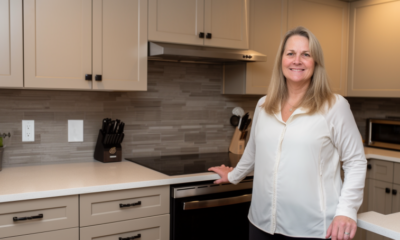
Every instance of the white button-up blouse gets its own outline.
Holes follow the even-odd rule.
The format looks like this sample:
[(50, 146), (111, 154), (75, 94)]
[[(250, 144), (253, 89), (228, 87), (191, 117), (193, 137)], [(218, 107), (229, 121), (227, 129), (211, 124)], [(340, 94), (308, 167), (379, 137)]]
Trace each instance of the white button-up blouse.
[[(363, 191), (366, 173), (366, 161), (362, 141), (347, 100), (336, 94), (336, 102), (330, 109), (324, 112), (311, 115), (305, 113), (304, 109), (297, 109), (285, 123), (282, 119), (280, 112), (273, 115), (267, 114), (262, 106), (266, 97), (261, 98), (258, 103), (254, 114), (250, 137), (244, 153), (240, 161), (234, 170), (228, 174), (228, 178), (231, 183), (236, 184), (242, 180), (245, 176), (254, 171), (253, 195), (249, 215), (250, 222), (260, 229), (270, 234), (277, 233), (292, 237), (325, 238), (327, 229), (335, 216), (342, 215), (357, 221), (357, 212), (363, 200)], [(340, 176), (340, 161), (342, 161), (345, 174), (345, 179), (343, 185)]]

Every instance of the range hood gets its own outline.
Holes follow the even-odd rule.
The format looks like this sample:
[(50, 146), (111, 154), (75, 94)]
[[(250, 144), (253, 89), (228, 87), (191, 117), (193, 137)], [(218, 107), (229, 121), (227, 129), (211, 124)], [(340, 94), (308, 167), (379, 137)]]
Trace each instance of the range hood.
[(260, 53), (252, 50), (242, 50), (222, 48), (195, 46), (175, 44), (154, 42), (149, 42), (148, 52), (148, 60), (169, 60), (183, 62), (193, 62), (216, 63), (243, 62), (265, 62), (267, 59), (266, 55)]

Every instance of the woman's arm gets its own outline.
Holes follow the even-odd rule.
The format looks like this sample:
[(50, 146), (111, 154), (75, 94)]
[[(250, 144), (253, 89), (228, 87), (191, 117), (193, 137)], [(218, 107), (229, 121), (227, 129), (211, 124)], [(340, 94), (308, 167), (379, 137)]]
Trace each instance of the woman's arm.
[[(339, 153), (342, 162), (345, 175), (344, 179), (344, 183), (342, 187), (338, 205), (336, 211), (335, 218), (328, 230), (332, 232), (332, 239), (336, 239), (336, 235), (341, 236), (344, 234), (344, 239), (353, 238), (356, 230), (357, 212), (363, 201), (363, 195), (366, 173), (366, 167), (367, 163), (364, 152), (364, 149), (358, 129), (348, 103), (343, 97), (339, 96), (336, 103), (328, 113), (327, 116), (327, 120), (331, 123), (332, 140)], [(352, 234), (350, 235), (345, 234), (345, 232)], [(355, 221), (348, 221), (351, 219)]]

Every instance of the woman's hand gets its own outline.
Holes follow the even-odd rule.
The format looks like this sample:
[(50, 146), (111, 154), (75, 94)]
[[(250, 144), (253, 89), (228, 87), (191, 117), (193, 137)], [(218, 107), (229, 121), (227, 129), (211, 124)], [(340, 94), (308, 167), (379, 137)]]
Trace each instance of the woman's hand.
[(356, 222), (352, 219), (348, 217), (344, 216), (336, 216), (333, 220), (327, 231), (326, 238), (332, 237), (330, 238), (333, 240), (346, 240), (353, 239), (355, 235), (357, 230), (357, 226)]
[(229, 183), (228, 177), (228, 173), (232, 171), (233, 169), (232, 167), (228, 167), (223, 164), (220, 166), (212, 167), (207, 170), (209, 171), (213, 171), (218, 174), (221, 178), (215, 181), (214, 180), (214, 184)]

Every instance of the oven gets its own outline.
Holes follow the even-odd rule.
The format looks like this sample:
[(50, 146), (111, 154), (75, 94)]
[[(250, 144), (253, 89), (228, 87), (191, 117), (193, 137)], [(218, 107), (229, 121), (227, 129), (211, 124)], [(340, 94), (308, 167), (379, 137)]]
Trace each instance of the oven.
[(400, 118), (388, 118), (386, 119), (367, 119), (367, 145), (373, 147), (385, 148), (395, 150), (400, 150)]
[(248, 215), (252, 194), (252, 190), (253, 180), (251, 176), (236, 185), (230, 184), (215, 185), (212, 181), (175, 185), (171, 185), (171, 232), (171, 240), (218, 240), (222, 239), (239, 240), (247, 240), (249, 235), (248, 230), (249, 226)]

